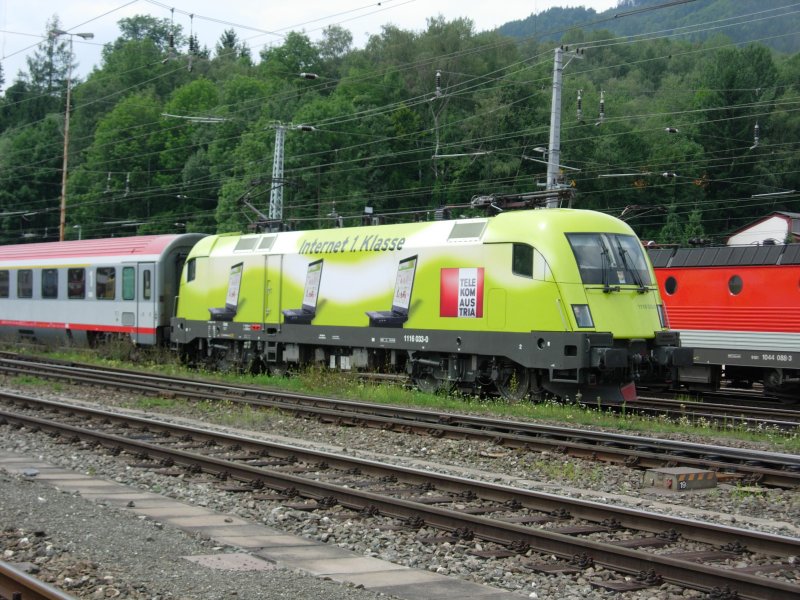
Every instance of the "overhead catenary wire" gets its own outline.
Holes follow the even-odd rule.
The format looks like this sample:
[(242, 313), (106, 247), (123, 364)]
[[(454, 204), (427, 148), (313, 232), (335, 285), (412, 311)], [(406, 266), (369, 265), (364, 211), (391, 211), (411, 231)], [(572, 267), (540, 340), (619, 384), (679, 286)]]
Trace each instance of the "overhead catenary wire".
[(334, 163), (332, 164), (336, 164), (338, 163)]

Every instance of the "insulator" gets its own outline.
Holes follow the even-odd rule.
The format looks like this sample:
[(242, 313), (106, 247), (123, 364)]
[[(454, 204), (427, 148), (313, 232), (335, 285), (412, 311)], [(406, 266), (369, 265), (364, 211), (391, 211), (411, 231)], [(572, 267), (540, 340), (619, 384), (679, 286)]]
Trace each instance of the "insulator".
[(442, 93), (441, 92), (441, 71), (437, 69), (436, 76), (436, 95), (437, 97), (441, 97)]
[(310, 73), (302, 72), (299, 77), (310, 80), (317, 79), (318, 75), (314, 73)]
[(170, 49), (174, 49), (174, 34), (172, 33), (170, 33), (168, 37), (168, 45)]
[(605, 111), (604, 92), (605, 91), (601, 90), (600, 97), (600, 107), (599, 120), (601, 123), (604, 121)]
[(665, 130), (666, 132), (671, 133), (678, 133), (679, 131), (677, 128), (673, 127), (666, 127)]
[(579, 121), (582, 120), (582, 90), (578, 90), (577, 95), (577, 118)]
[(759, 141), (760, 128), (757, 122), (754, 127), (754, 142), (756, 145)]

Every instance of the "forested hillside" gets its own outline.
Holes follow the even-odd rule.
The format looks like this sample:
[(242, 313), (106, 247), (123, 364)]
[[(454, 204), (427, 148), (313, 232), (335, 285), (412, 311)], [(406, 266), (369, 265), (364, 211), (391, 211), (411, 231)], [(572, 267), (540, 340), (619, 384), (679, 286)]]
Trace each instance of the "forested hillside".
[(619, 0), (615, 7), (600, 13), (591, 8), (579, 7), (565, 8), (555, 7), (524, 19), (509, 22), (498, 28), (499, 33), (519, 38), (534, 36), (543, 41), (560, 41), (563, 35), (573, 29), (588, 31), (605, 29), (618, 36), (678, 34), (686, 41), (704, 41), (721, 32), (737, 44), (758, 42), (784, 53), (800, 52), (800, 36), (798, 32), (798, 6), (790, 0)]
[[(433, 218), (437, 207), (468, 204), (474, 195), (521, 193), (542, 190), (546, 169), (540, 149), (548, 144), (555, 45), (534, 36), (511, 38), (496, 32), (476, 32), (470, 21), (432, 19), (423, 33), (386, 27), (362, 49), (354, 49), (349, 31), (330, 26), (319, 43), (299, 32), (288, 33), (282, 45), (251, 51), (230, 29), (211, 41), (191, 39), (171, 21), (142, 16), (120, 21), (121, 37), (105, 47), (102, 61), (84, 81), (72, 81), (66, 218), (68, 239), (174, 231), (244, 231), (268, 212), (271, 186), (283, 185), (285, 226), (300, 229), (360, 224), (367, 206), (387, 222)], [(800, 55), (779, 53), (765, 46), (760, 30), (753, 30), (751, 43), (734, 43), (720, 31), (705, 38), (663, 32), (655, 24), (631, 37), (618, 37), (606, 30), (569, 29), (561, 42), (584, 53), (564, 67), (561, 148), (564, 182), (574, 189), (573, 205), (624, 216), (642, 238), (675, 243), (697, 237), (717, 238), (772, 210), (800, 211), (800, 196), (781, 193), (800, 188)], [(64, 38), (46, 41), (30, 56), (27, 77), (7, 84), (0, 105), (0, 236), (2, 243), (58, 239), (69, 46)], [(285, 127), (284, 178), (272, 181), (276, 125)], [(759, 26), (785, 27), (787, 18), (757, 12)], [(480, 214), (473, 209), (458, 208), (452, 216)], [(710, 31), (717, 17), (702, 16)], [(581, 119), (576, 112), (579, 91), (582, 101)], [(44, 32), (60, 26), (51, 20)]]

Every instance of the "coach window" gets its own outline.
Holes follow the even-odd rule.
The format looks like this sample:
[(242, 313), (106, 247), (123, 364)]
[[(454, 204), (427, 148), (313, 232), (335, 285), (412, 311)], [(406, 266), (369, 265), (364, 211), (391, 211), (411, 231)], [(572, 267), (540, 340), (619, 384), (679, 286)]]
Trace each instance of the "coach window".
[(41, 292), (42, 298), (49, 299), (58, 298), (58, 273), (57, 269), (42, 269), (41, 288)]
[(734, 275), (729, 279), (728, 286), (729, 290), (732, 295), (738, 295), (742, 291), (743, 287), (743, 282), (740, 276)]
[(67, 273), (68, 281), (68, 299), (85, 299), (85, 268), (70, 268)]
[(135, 300), (135, 271), (134, 267), (123, 267), (122, 276), (122, 296), (123, 300)]
[(115, 288), (116, 284), (115, 267), (101, 267), (96, 269), (96, 298), (100, 300), (115, 300)]
[(17, 298), (33, 298), (33, 273), (31, 269), (22, 269), (18, 271), (17, 284)]
[(512, 273), (520, 276), (532, 278), (533, 276), (533, 248), (526, 244), (513, 244), (512, 259)]
[(152, 274), (151, 270), (147, 269), (142, 272), (142, 299), (146, 300), (150, 300), (152, 296), (151, 280)]
[(9, 276), (9, 270), (0, 270), (0, 298), (8, 298), (9, 296), (10, 281)]

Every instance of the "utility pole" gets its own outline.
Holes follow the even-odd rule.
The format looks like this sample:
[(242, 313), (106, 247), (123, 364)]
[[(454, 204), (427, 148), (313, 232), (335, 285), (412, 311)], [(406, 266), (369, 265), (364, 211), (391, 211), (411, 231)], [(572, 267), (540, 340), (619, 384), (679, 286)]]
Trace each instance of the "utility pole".
[(64, 241), (65, 237), (66, 211), (66, 196), (69, 142), (70, 109), (71, 87), (71, 78), (73, 54), (73, 36), (76, 35), (86, 40), (93, 39), (94, 34), (89, 32), (77, 33), (72, 33), (59, 29), (54, 29), (49, 32), (50, 37), (54, 40), (63, 35), (69, 36), (69, 52), (66, 85), (66, 103), (64, 129), (63, 157), (60, 208), (59, 241)]
[(276, 130), (274, 154), (273, 159), (272, 183), (270, 193), (270, 199), (268, 215), (271, 229), (279, 227), (283, 217), (283, 198), (284, 176), (284, 156), (285, 134), (287, 130), (316, 131), (314, 127), (310, 125), (295, 125), (278, 123), (272, 126)]
[[(562, 188), (559, 180), (560, 148), (561, 108), (562, 76), (564, 67), (563, 60), (565, 52), (570, 58), (583, 58), (582, 54), (576, 51), (570, 52), (568, 48), (558, 47), (555, 51), (553, 78), (553, 87), (551, 107), (551, 115), (546, 190), (556, 190)], [(546, 208), (554, 208), (558, 206), (558, 195), (548, 196), (546, 203)]]
[(280, 124), (274, 126), (276, 131), (273, 163), (272, 180), (268, 216), (271, 222), (278, 223), (282, 220), (283, 206), (283, 196), (284, 152), (285, 134), (287, 126)]

